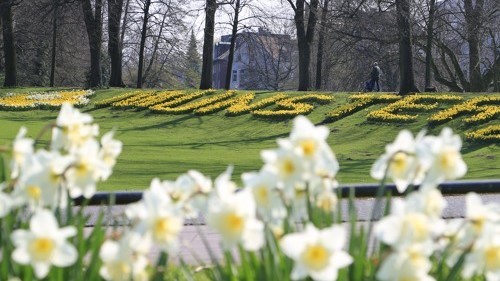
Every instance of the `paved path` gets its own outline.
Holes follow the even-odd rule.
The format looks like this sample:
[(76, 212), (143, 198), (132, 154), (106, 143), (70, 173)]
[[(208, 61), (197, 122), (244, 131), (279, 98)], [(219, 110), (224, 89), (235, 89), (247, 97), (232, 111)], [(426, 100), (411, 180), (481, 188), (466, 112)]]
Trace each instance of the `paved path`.
[[(178, 255), (173, 259), (178, 261), (180, 257), (185, 261), (192, 264), (201, 264), (210, 262), (210, 256), (201, 238), (203, 235), (212, 249), (217, 258), (221, 257), (220, 244), (220, 236), (215, 232), (208, 228), (204, 223), (204, 219), (202, 217), (197, 220), (191, 220), (186, 222), (181, 234), (181, 242), (182, 246)], [(459, 196), (446, 196), (447, 205), (442, 216), (447, 219), (464, 217), (465, 213), (465, 196), (461, 195)], [(375, 199), (357, 199), (355, 203), (359, 221), (369, 220)], [(125, 206), (113, 206), (108, 212), (105, 220), (118, 222), (120, 224), (128, 224), (124, 218), (123, 213)], [(481, 195), (483, 202), (500, 202), (500, 194), (488, 194), (486, 195)], [(90, 223), (94, 222), (100, 207), (87, 207), (87, 211), (91, 216)], [(343, 213), (347, 215), (347, 204), (346, 200), (342, 200)], [(154, 249), (150, 257), (154, 260), (158, 255), (158, 250)], [(345, 215), (344, 219), (348, 219)]]

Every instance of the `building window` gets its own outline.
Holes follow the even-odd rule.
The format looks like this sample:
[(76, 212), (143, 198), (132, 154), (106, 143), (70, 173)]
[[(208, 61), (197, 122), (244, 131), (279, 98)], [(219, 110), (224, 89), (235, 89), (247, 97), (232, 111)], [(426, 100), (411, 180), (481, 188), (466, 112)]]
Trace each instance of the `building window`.
[(233, 70), (232, 72), (233, 74), (232, 81), (235, 82), (237, 81), (237, 70)]

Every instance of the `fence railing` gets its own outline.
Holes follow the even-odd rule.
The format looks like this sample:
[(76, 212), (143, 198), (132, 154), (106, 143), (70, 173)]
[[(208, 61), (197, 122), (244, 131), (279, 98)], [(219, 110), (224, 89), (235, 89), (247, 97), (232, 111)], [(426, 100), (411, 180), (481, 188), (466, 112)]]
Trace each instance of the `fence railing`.
[[(461, 195), (470, 192), (483, 193), (500, 193), (500, 179), (496, 179), (492, 180), (468, 180), (447, 182), (439, 185), (443, 195)], [(142, 197), (142, 192), (98, 192), (85, 203), (88, 205), (105, 205), (109, 204), (118, 205), (124, 205), (139, 201)], [(348, 197), (351, 189), (353, 189), (356, 198), (362, 198), (375, 197), (380, 186), (377, 184), (352, 184), (339, 187), (340, 194), (343, 198)], [(401, 195), (393, 184), (385, 185), (386, 192), (396, 196)], [(77, 205), (81, 205), (84, 201), (84, 198), (78, 198), (74, 200)]]

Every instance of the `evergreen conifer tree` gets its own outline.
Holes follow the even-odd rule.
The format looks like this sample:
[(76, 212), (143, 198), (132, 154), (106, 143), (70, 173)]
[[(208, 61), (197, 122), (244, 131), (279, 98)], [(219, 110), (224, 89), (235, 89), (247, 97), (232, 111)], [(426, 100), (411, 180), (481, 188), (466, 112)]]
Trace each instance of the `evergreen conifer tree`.
[(191, 35), (189, 42), (188, 47), (186, 54), (185, 73), (185, 86), (191, 88), (195, 88), (199, 85), (201, 72), (200, 73), (201, 65), (201, 61), (200, 56), (197, 49), (197, 41), (193, 31)]

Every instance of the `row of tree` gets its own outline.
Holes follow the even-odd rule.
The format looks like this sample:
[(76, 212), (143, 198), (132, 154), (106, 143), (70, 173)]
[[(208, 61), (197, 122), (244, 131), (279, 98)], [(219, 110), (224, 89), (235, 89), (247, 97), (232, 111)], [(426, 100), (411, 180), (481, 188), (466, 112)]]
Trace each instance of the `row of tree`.
[[(171, 77), (182, 76), (184, 81), (196, 79), (192, 76), (199, 76), (199, 56), (196, 50), (196, 38), (191, 37), (191, 62), (191, 69), (189, 69), (189, 60), (183, 47), (189, 42), (185, 38), (189, 31), (183, 19), (189, 11), (183, 8), (186, 0), (40, 0), (35, 1), (17, 0), (0, 0), (0, 9), (2, 29), (3, 55), (0, 61), (0, 72), (4, 73), (4, 86), (11, 87), (19, 85), (42, 86), (67, 85), (72, 86), (84, 84), (89, 87), (111, 86), (116, 87), (131, 86), (132, 80), (138, 88), (145, 86), (158, 86), (163, 83), (171, 87), (184, 86), (177, 83), (179, 79), (165, 79), (164, 72), (171, 72)], [(168, 65), (178, 65), (169, 69)]]
[[(418, 84), (427, 89), (438, 83), (454, 91), (498, 91), (500, 74), (499, 31), (499, 5), (497, 0), (339, 0), (286, 0), (275, 2), (257, 0), (39, 0), (0, 0), (0, 10), (2, 30), (3, 56), (0, 60), (0, 72), (4, 73), (4, 86), (29, 85), (74, 85), (84, 83), (90, 87), (112, 86), (159, 87), (188, 87), (211, 88), (213, 78), (214, 42), (216, 31), (231, 33), (225, 88), (229, 88), (237, 39), (241, 31), (264, 26), (275, 32), (292, 34), (297, 46), (291, 51), (295, 59), (297, 75), (287, 75), (284, 79), (295, 79), (299, 82), (279, 85), (296, 85), (299, 90), (321, 89), (346, 90), (358, 89), (360, 81), (365, 81), (372, 61), (379, 61), (384, 74), (383, 79), (387, 90), (399, 89), (402, 94), (419, 91)], [(197, 16), (204, 16), (202, 60), (200, 61), (192, 23)], [(293, 22), (293, 30), (286, 29)]]
[[(330, 0), (285, 0), (291, 9), (295, 28), (298, 56), (298, 90), (321, 89), (324, 81), (323, 67), (325, 38), (335, 41), (348, 41), (353, 38), (355, 43), (342, 43), (338, 45), (354, 46), (369, 42), (367, 48), (377, 47), (377, 43), (390, 48), (397, 41), (399, 93), (404, 94), (420, 91), (416, 84), (414, 65), (415, 60), (422, 60), (424, 67), (424, 89), (435, 90), (432, 82), (434, 73), (436, 82), (446, 86), (453, 91), (468, 91), (477, 92), (486, 91), (490, 88), (498, 92), (500, 67), (499, 44), (500, 37), (499, 2), (484, 0), (444, 0), (437, 2), (433, 0), (424, 1), (414, 0), (375, 1), (365, 0), (353, 1), (349, 0), (337, 1), (330, 7)], [(212, 55), (214, 16), (217, 5), (226, 5), (227, 1), (207, 0), (201, 88), (211, 88)], [(232, 36), (226, 79), (230, 79), (233, 50), (236, 33), (239, 24), (238, 15), (241, 11), (240, 0), (235, 0), (235, 5), (233, 9)], [(313, 53), (316, 53), (316, 73), (311, 71)], [(315, 78), (314, 88), (311, 79), (314, 74)], [(249, 1), (244, 1), (245, 6), (250, 7)], [(436, 58), (440, 58), (440, 63), (433, 58), (433, 52)], [(336, 56), (343, 56), (345, 52), (339, 52)], [(457, 53), (466, 57), (460, 60)], [(464, 67), (464, 62), (468, 62), (468, 67)], [(414, 57), (415, 50), (419, 56)], [(455, 35), (459, 33), (459, 41)], [(386, 58), (380, 54), (378, 58)], [(364, 21), (365, 16), (370, 21)], [(225, 88), (229, 88), (228, 81)]]

